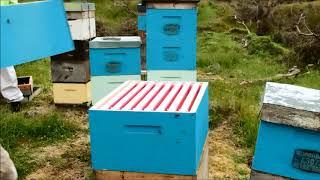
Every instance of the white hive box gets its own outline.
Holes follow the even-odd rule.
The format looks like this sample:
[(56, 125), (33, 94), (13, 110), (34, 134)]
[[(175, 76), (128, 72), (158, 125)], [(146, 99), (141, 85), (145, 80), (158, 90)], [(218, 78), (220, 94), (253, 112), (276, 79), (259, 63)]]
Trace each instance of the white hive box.
[(92, 38), (96, 37), (96, 25), (95, 18), (88, 18), (84, 19), (70, 20), (68, 21), (73, 41), (74, 40), (88, 40)]
[(95, 18), (95, 5), (94, 3), (76, 2), (67, 2), (69, 3), (64, 3), (65, 11), (66, 11), (68, 20), (82, 19), (89, 18)]
[(74, 3), (66, 3), (64, 4), (68, 19), (69, 26), (73, 40), (87, 40), (96, 37), (96, 32), (95, 11), (95, 4), (93, 3), (80, 3), (82, 2), (77, 3), (73, 2)]

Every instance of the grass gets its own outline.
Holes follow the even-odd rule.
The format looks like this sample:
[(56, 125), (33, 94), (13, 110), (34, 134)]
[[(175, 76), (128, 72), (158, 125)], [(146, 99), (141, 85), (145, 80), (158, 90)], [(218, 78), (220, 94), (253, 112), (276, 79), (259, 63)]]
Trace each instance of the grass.
[[(215, 80), (210, 81), (210, 109), (211, 129), (217, 126), (224, 120), (231, 119), (232, 124), (234, 131), (238, 136), (239, 140), (238, 144), (244, 147), (248, 147), (251, 154), (253, 153), (257, 132), (259, 120), (260, 103), (264, 88), (265, 82), (278, 74), (286, 74), (289, 68), (282, 60), (291, 50), (286, 48), (279, 44), (273, 42), (271, 37), (265, 36), (259, 37), (252, 34), (247, 35), (246, 31), (233, 24), (227, 19), (230, 15), (231, 11), (227, 5), (223, 3), (212, 4), (205, 2), (200, 6), (199, 21), (199, 26), (205, 30), (198, 32), (198, 43), (197, 62), (198, 70), (206, 74), (220, 77)], [(303, 69), (301, 70), (306, 73), (300, 75), (296, 78), (276, 80), (279, 82), (299, 85), (316, 89), (320, 89), (319, 70), (315, 69), (310, 71)], [(217, 26), (216, 30), (212, 29), (211, 24), (221, 24), (222, 21), (226, 26), (225, 31), (221, 31), (221, 26)], [(243, 46), (243, 40), (248, 40), (250, 43), (248, 47)], [(235, 28), (239, 29), (235, 33), (229, 30)], [(204, 16), (208, 14), (207, 18)]]

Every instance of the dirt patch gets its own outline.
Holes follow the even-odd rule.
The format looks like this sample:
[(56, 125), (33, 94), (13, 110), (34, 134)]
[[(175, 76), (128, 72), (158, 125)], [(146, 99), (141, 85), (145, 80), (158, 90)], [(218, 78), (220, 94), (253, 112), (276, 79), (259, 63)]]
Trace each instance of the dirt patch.
[(237, 147), (235, 143), (236, 136), (234, 138), (232, 127), (229, 121), (225, 121), (216, 128), (209, 133), (209, 175), (210, 179), (249, 179), (250, 169), (247, 163), (246, 156), (249, 152), (245, 149)]
[(27, 176), (26, 179), (85, 179), (90, 176), (91, 172), (90, 165), (90, 157), (89, 140), (88, 135), (84, 134), (79, 135), (75, 137), (64, 142), (35, 149), (33, 151), (32, 157), (38, 161), (42, 166), (34, 172)]

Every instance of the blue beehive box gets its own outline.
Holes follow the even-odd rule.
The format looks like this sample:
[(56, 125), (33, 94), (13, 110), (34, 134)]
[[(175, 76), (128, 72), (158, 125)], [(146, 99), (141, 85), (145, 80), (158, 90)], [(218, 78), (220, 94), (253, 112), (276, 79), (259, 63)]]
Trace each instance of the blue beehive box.
[(90, 56), (91, 76), (102, 76), (125, 75), (137, 75), (141, 73), (140, 52), (141, 41), (140, 37), (134, 36), (120, 36), (118, 37), (98, 37), (91, 41), (90, 42), (90, 51), (89, 49)]
[(1, 34), (0, 40), (1, 42), (0, 49), (1, 47), (0, 60), (0, 68), (24, 63), (62, 53), (70, 51), (74, 49), (73, 42), (70, 33), (63, 5), (63, 1), (59, 0), (47, 0), (43, 1), (17, 4), (6, 6), (0, 6)]
[(94, 170), (128, 171), (135, 172), (186, 175), (196, 175), (208, 131), (208, 92), (207, 83), (171, 82), (161, 82), (127, 81), (97, 103), (89, 111), (92, 164)]
[[(147, 33), (147, 45), (146, 49), (147, 65), (147, 70), (196, 70), (196, 45), (197, 23), (197, 9), (196, 5), (191, 5), (187, 4), (186, 7), (183, 5), (179, 6), (180, 3), (147, 3), (146, 17), (140, 17), (139, 23), (139, 27), (145, 28)], [(141, 24), (145, 22), (145, 26)]]
[(320, 90), (310, 89), (291, 85), (275, 83), (267, 83), (261, 113), (261, 119), (256, 147), (254, 157), (252, 168), (255, 171), (267, 174), (270, 174), (293, 179), (301, 179), (316, 180), (320, 179)]

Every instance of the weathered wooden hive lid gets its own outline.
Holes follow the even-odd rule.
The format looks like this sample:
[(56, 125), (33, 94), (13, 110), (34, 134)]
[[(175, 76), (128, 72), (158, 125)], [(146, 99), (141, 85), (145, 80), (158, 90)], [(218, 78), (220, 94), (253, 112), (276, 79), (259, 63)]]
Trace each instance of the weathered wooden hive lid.
[(71, 12), (88, 11), (95, 11), (95, 3), (81, 2), (66, 2), (68, 3), (64, 3), (65, 11), (67, 12)]
[(130, 47), (140, 47), (141, 45), (141, 38), (138, 36), (109, 36), (107, 37), (97, 37), (91, 41), (89, 43), (90, 48), (119, 48)]
[(121, 85), (112, 92), (105, 97), (94, 105), (90, 110), (115, 111), (133, 111), (156, 112), (169, 112), (192, 113), (196, 112), (201, 101), (207, 88), (208, 83), (204, 82), (164, 82), (142, 81), (127, 81)]
[(311, 89), (287, 84), (283, 84), (270, 82), (267, 82), (263, 99), (263, 103), (261, 112), (262, 120), (274, 123), (283, 124), (306, 129), (320, 131), (320, 90)]

